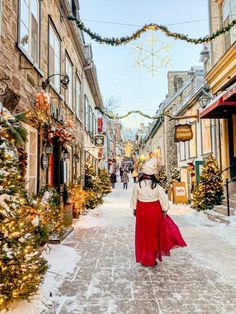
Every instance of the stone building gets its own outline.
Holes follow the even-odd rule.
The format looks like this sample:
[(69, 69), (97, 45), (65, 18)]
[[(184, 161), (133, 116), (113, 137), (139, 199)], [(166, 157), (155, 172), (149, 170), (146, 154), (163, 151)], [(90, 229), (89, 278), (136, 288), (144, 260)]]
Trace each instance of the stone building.
[[(65, 183), (73, 182), (77, 178), (83, 175), (84, 163), (89, 158), (97, 165), (98, 153), (94, 145), (94, 137), (97, 131), (97, 114), (95, 108), (103, 105), (92, 54), (92, 47), (85, 42), (83, 35), (67, 17), (71, 15), (78, 17), (79, 13), (79, 0), (14, 0), (10, 1), (0, 1), (0, 79), (9, 77), (8, 81), (2, 81), (1, 87), (6, 82), (8, 86), (4, 95), (0, 95), (0, 100), (12, 113), (28, 111), (33, 112), (36, 107), (36, 97), (44, 89), (50, 105), (47, 115), (48, 122), (47, 127), (36, 127), (34, 123), (25, 124), (28, 134), (28, 141), (25, 146), (28, 154), (28, 164), (26, 180), (30, 192), (37, 193), (43, 185), (50, 185), (62, 190)], [(38, 113), (36, 109), (36, 120)]]
[[(210, 88), (211, 94), (206, 107), (200, 114), (201, 119), (214, 119), (214, 123), (218, 126), (218, 135), (216, 144), (218, 148), (218, 160), (222, 170), (224, 178), (228, 178), (232, 181), (230, 185), (231, 194), (231, 198), (235, 198), (236, 188), (236, 138), (236, 26), (210, 43), (210, 57), (205, 64), (207, 74), (205, 78)], [(215, 32), (221, 27), (231, 22), (236, 17), (236, 0), (209, 0), (210, 32)], [(231, 206), (233, 206), (233, 202), (230, 202)], [(223, 208), (223, 213), (225, 208)]]
[[(217, 126), (215, 125), (213, 120), (209, 119), (199, 120), (199, 113), (202, 109), (202, 104), (201, 99), (207, 89), (208, 88), (204, 78), (205, 74), (203, 69), (200, 69), (195, 72), (192, 78), (193, 87), (191, 91), (175, 108), (173, 113), (175, 117), (182, 116), (187, 118), (179, 120), (179, 124), (190, 124), (192, 129), (193, 137), (190, 141), (182, 142), (177, 143), (178, 168), (180, 169), (180, 174), (181, 182), (186, 183), (186, 190), (188, 193), (188, 199), (191, 200), (191, 194), (195, 189), (200, 179), (200, 170), (203, 163), (203, 158), (212, 153), (216, 157), (218, 148), (216, 145), (217, 131)], [(196, 118), (189, 118), (194, 116)]]
[(163, 120), (155, 120), (152, 124), (148, 133), (144, 140), (144, 144), (143, 151), (146, 154), (151, 151), (155, 151), (163, 166), (165, 166), (168, 178), (171, 176), (172, 169), (176, 168), (178, 164), (177, 151), (177, 146), (174, 140), (175, 126), (176, 122), (171, 118), (175, 109), (177, 105), (183, 101), (193, 88), (193, 78), (196, 72), (202, 70), (197, 67), (193, 67), (188, 71), (174, 71), (168, 72), (167, 79), (168, 77), (168, 94), (166, 98), (160, 105), (156, 113), (157, 116), (163, 114)]

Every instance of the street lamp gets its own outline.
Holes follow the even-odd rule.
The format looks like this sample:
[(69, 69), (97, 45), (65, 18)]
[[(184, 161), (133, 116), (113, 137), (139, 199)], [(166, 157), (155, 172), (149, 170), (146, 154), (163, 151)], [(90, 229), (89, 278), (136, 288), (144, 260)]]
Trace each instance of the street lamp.
[(70, 80), (68, 75), (66, 74), (67, 75), (57, 74), (53, 74), (49, 76), (46, 80), (42, 82), (42, 86), (43, 90), (47, 90), (46, 89), (50, 83), (50, 78), (54, 77), (55, 76), (59, 76), (63, 78), (60, 81), (60, 82), (65, 89), (69, 88), (68, 87), (69, 82)]
[(199, 98), (201, 108), (204, 108), (202, 109), (206, 108), (209, 102), (212, 98), (212, 97), (209, 93), (204, 90), (203, 89), (203, 94), (200, 98), (200, 100)]

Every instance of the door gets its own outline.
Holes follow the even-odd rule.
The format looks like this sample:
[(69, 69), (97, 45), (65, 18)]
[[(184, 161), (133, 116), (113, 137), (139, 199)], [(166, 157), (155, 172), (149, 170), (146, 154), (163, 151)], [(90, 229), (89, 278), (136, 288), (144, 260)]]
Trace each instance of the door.
[(232, 114), (228, 119), (229, 140), (229, 147), (230, 161), (230, 165), (233, 165), (230, 170), (231, 179), (236, 182), (236, 114)]
[(61, 179), (61, 172), (60, 155), (60, 144), (57, 137), (53, 138), (53, 176), (52, 174), (53, 181), (53, 186), (59, 188)]

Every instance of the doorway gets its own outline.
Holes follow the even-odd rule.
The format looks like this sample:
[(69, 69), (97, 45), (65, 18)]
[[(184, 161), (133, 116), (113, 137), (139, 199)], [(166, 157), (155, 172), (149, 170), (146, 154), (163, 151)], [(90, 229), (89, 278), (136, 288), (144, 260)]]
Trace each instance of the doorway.
[(234, 178), (233, 181), (236, 182), (236, 114), (232, 114), (228, 119), (229, 140), (229, 151), (230, 161), (230, 165), (233, 165), (230, 170), (230, 174), (231, 178)]

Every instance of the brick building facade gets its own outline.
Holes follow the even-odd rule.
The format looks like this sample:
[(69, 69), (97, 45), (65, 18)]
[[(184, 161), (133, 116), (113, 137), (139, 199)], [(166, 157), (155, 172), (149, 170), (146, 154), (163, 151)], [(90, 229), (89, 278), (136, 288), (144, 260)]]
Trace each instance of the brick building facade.
[[(71, 182), (83, 174), (84, 163), (89, 157), (96, 165), (99, 154), (94, 146), (94, 138), (97, 131), (97, 114), (95, 108), (103, 105), (97, 78), (96, 69), (93, 60), (91, 45), (86, 44), (82, 33), (76, 28), (75, 24), (66, 18), (71, 15), (79, 16), (79, 0), (13, 0), (9, 1), (0, 1), (0, 44), (0, 78), (9, 77), (7, 93), (0, 96), (0, 100), (12, 113), (28, 111), (32, 111), (35, 105), (37, 95), (42, 89), (42, 83), (49, 77), (48, 85), (44, 87), (50, 99), (50, 120), (48, 128), (51, 134), (50, 142), (53, 147), (51, 153), (46, 152), (48, 138), (45, 139), (45, 129), (37, 128), (33, 125), (25, 125), (28, 132), (28, 141), (26, 145), (28, 156), (27, 182), (30, 192), (37, 193), (44, 184), (58, 187)], [(64, 143), (54, 134), (58, 129), (71, 134), (73, 139)], [(64, 81), (69, 77), (69, 82)], [(67, 83), (67, 88), (62, 87)]]

